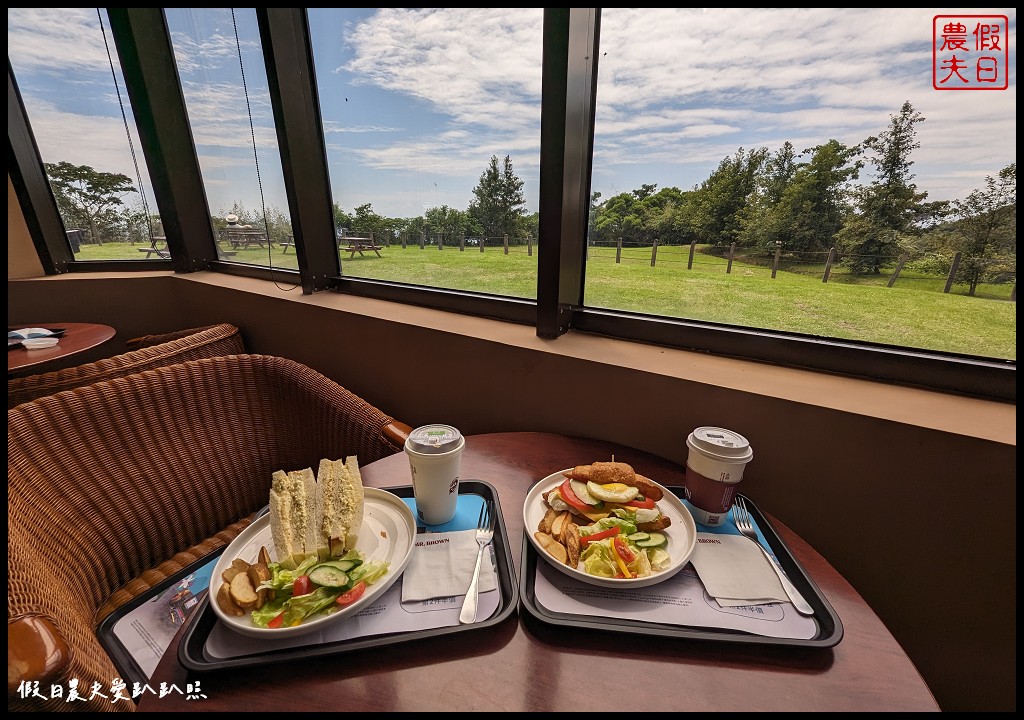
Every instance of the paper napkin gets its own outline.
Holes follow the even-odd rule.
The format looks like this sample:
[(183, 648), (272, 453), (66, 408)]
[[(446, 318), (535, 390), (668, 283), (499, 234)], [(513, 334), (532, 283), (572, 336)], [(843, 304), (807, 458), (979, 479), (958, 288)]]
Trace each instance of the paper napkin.
[[(417, 534), (409, 563), (402, 577), (402, 601), (407, 602), (466, 595), (472, 579), (478, 546), (475, 540), (476, 529), (470, 530)], [(497, 589), (497, 584), (492, 558), (491, 546), (487, 546), (483, 554), (479, 587), (481, 593)]]
[(753, 542), (743, 536), (698, 532), (696, 546), (690, 559), (708, 593), (723, 607), (766, 604), (789, 601), (785, 592), (769, 561)]
[(21, 340), (31, 338), (48, 337), (54, 335), (53, 331), (45, 328), (24, 328), (13, 331), (8, 331), (8, 338)]

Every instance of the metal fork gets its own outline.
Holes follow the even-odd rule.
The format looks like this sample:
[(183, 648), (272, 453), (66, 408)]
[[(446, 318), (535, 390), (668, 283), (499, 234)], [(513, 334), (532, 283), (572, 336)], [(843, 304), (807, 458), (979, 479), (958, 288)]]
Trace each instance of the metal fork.
[(744, 500), (741, 496), (736, 496), (733, 511), (733, 519), (736, 526), (743, 536), (753, 541), (769, 561), (776, 573), (788, 597), (799, 613), (810, 616), (814, 614), (813, 609), (794, 586), (775, 558), (761, 545)]
[(491, 543), (493, 536), (495, 524), (495, 515), (492, 501), (488, 500), (482, 503), (478, 520), (475, 539), (478, 546), (475, 566), (471, 583), (466, 595), (459, 617), (460, 623), (466, 624), (475, 622), (478, 608), (479, 582), (483, 553), (487, 545)]

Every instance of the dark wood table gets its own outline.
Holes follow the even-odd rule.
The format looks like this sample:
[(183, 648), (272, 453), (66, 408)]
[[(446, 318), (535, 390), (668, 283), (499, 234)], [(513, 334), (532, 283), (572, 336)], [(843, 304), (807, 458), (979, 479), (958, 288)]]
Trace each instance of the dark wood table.
[[(149, 683), (155, 688), (166, 682), (181, 689), (162, 698), (145, 693), (138, 708), (144, 711), (555, 711), (626, 711), (631, 713), (698, 711), (939, 711), (938, 705), (913, 663), (865, 601), (824, 558), (793, 532), (766, 512), (770, 522), (839, 616), (844, 627), (844, 638), (832, 648), (752, 645), (600, 632), (542, 624), (523, 610), (490, 627), (312, 659), (203, 673), (189, 671), (178, 662), (178, 635), (167, 650)], [(522, 508), (529, 486), (557, 470), (610, 457), (633, 464), (637, 471), (670, 486), (682, 484), (682, 466), (636, 450), (614, 444), (547, 433), (496, 433), (468, 436), (463, 461), (462, 478), (483, 480), (496, 487), (518, 575), (523, 537)], [(383, 488), (410, 485), (408, 461), (401, 453), (363, 467), (364, 485)], [(205, 699), (186, 699), (187, 688), (196, 683)]]
[(8, 375), (15, 374), (21, 371), (29, 370), (36, 371), (38, 366), (89, 350), (111, 340), (116, 334), (114, 327), (93, 323), (57, 322), (55, 323), (26, 324), (10, 326), (8, 330), (14, 330), (31, 327), (41, 327), (49, 329), (64, 328), (65, 332), (59, 339), (58, 344), (50, 348), (28, 350), (23, 347), (8, 350)]

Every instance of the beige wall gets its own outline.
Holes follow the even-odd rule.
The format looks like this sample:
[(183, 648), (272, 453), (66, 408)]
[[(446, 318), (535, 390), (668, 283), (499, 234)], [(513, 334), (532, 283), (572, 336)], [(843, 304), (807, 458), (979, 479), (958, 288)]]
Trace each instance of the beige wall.
[(290, 357), (315, 368), (408, 423), (451, 422), (468, 434), (508, 430), (542, 430), (615, 440), (684, 463), (686, 434), (698, 425), (722, 425), (748, 436), (756, 453), (744, 478), (744, 492), (814, 545), (868, 601), (914, 660), (944, 710), (1010, 710), (1016, 707), (1015, 644), (1015, 477), (1016, 423), (1015, 406), (571, 333), (555, 341), (542, 340), (528, 327), (331, 293), (304, 296), (266, 282), (212, 273), (74, 274), (44, 279), (10, 280), (8, 324), (66, 321), (99, 321), (118, 328), (116, 340), (95, 352), (112, 355), (132, 336), (226, 321), (239, 325), (251, 351)]
[(17, 199), (13, 184), (9, 175), (8, 180), (8, 278), (23, 278), (39, 276), (43, 274), (43, 269), (34, 248)]

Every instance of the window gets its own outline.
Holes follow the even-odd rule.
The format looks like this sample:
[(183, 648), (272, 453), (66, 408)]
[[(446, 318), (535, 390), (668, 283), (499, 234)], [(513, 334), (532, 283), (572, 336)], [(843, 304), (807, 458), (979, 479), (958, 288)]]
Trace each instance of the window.
[(540, 105), (543, 10), (536, 8), (309, 8), (309, 25), (334, 203), (333, 212), (343, 275), (526, 298), (536, 297), (537, 212), (540, 140)]
[(209, 206), (219, 259), (234, 262), (297, 269), (296, 253), (289, 251), (293, 243), (293, 232), (289, 212), (260, 36), (253, 8), (166, 8), (165, 12)]
[[(939, 92), (932, 88), (931, 43), (934, 9), (746, 8), (606, 8), (602, 10), (585, 305), (813, 337), (1015, 361), (1015, 218), (1007, 207), (984, 242), (953, 222), (964, 216), (960, 204), (1015, 162), (1015, 94), (1011, 92)], [(959, 261), (956, 283), (947, 288), (950, 271)]]
[[(932, 24), (929, 11), (909, 10), (391, 9), (111, 10), (116, 31), (145, 35), (124, 67), (131, 88), (169, 77), (159, 46), (162, 18), (171, 34), (192, 138), (174, 133), (175, 98), (154, 94), (152, 123), (139, 123), (166, 162), (167, 188), (184, 194), (201, 183), (178, 167), (194, 141), (207, 202), (176, 201), (174, 217), (190, 224), (172, 258), (181, 272), (208, 266), (199, 225), (221, 230), (232, 213), (284, 246), (253, 248), (218, 237), (215, 270), (267, 277), (266, 266), (298, 268), (304, 291), (339, 290), (535, 324), (541, 337), (583, 332), (1015, 401), (1015, 77), (1006, 91), (942, 93), (930, 89)], [(986, 191), (988, 177), (1004, 193), (989, 214), (976, 196), (975, 218), (999, 220), (995, 241), (980, 254), (968, 244), (971, 191)], [(505, 232), (485, 204), (516, 184), (501, 184), (509, 176), (521, 181), (522, 202), (505, 202), (518, 218)], [(957, 254), (978, 282), (947, 282)], [(1015, 11), (1010, 9), (1007, 42), (1015, 59)], [(12, 149), (28, 145), (9, 127)], [(33, 194), (30, 203), (38, 216), (44, 202)]]
[(20, 95), (32, 122), (33, 133), (64, 228), (68, 250), (77, 261), (141, 260), (166, 254), (161, 220), (153, 196), (151, 183), (106, 12), (93, 8), (68, 8), (55, 12), (47, 9), (8, 8), (9, 65), (17, 72)]

